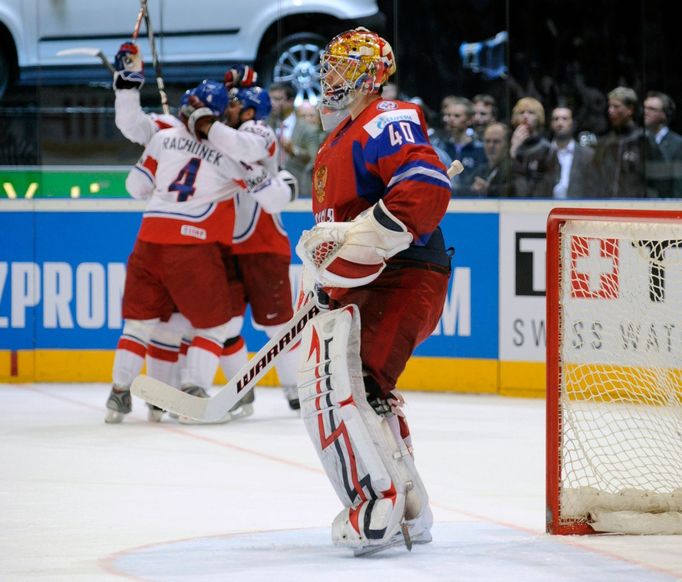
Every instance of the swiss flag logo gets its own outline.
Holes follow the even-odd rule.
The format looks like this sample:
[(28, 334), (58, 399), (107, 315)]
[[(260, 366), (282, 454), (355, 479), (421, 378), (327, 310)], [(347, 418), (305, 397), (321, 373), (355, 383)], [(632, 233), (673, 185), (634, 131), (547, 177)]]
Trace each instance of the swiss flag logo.
[(614, 299), (619, 297), (619, 248), (617, 239), (603, 239), (575, 236), (571, 237), (571, 298), (587, 298)]

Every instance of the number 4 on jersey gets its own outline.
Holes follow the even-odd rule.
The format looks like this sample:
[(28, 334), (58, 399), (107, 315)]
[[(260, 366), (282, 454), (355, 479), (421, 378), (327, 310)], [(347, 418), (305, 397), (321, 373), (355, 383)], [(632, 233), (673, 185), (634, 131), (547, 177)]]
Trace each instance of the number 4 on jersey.
[(192, 158), (180, 171), (172, 184), (168, 188), (168, 192), (176, 191), (178, 192), (177, 199), (178, 202), (183, 202), (193, 195), (195, 191), (194, 185), (199, 167), (201, 163), (201, 158)]

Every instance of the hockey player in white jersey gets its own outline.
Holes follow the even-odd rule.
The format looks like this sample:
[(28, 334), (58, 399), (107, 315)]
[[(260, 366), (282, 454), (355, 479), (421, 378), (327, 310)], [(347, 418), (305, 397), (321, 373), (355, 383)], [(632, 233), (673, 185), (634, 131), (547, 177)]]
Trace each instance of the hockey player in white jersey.
[[(143, 66), (136, 44), (124, 43), (115, 58), (116, 71), (114, 76), (116, 123), (123, 135), (134, 142), (146, 145), (159, 130), (182, 125), (180, 119), (171, 115), (144, 114), (140, 105), (140, 89), (144, 83)], [(180, 351), (186, 351), (191, 341), (191, 327), (183, 315), (175, 312), (169, 319), (154, 326), (146, 346), (147, 374), (171, 385), (180, 386), (180, 366), (178, 362)], [(275, 204), (276, 211), (289, 201), (294, 186), (285, 174), (287, 183), (279, 175), (271, 176), (263, 172), (262, 166), (243, 166), (244, 175), (238, 184), (247, 189), (258, 190), (256, 196), (266, 204)], [(225, 373), (231, 375), (246, 359), (246, 348), (239, 345), (242, 317), (232, 318), (229, 327), (229, 338), (234, 338), (224, 346), (221, 364)], [(252, 83), (255, 79), (255, 72), (249, 66), (237, 66), (226, 73), (225, 80), (229, 86)], [(251, 211), (247, 206), (250, 195), (242, 192), (239, 216)], [(160, 421), (163, 411), (150, 405), (149, 418), (154, 421)], [(144, 358), (144, 348), (138, 341), (135, 347), (138, 355)], [(250, 412), (248, 404), (240, 408), (238, 412)], [(240, 297), (240, 291), (236, 288), (232, 297)], [(183, 333), (187, 339), (181, 346)], [(237, 223), (244, 224), (243, 218)], [(237, 303), (237, 312), (241, 309)]]
[[(144, 84), (143, 64), (138, 46), (133, 43), (123, 43), (117, 53), (114, 61), (115, 69), (113, 84), (115, 95), (115, 123), (123, 135), (132, 142), (142, 145), (147, 145), (151, 139), (159, 130), (183, 125), (180, 119), (172, 115), (151, 113), (146, 115), (142, 110), (140, 102), (140, 90)], [(136, 346), (137, 355), (144, 359), (146, 354), (146, 371), (148, 375), (173, 386), (180, 387), (180, 367), (178, 363), (183, 335), (191, 336), (191, 326), (183, 315), (175, 311), (168, 320), (159, 322), (151, 332), (148, 343), (144, 346), (138, 342)], [(148, 404), (150, 421), (159, 422), (164, 412), (160, 409)], [(190, 337), (185, 347), (185, 353), (191, 341)]]
[[(276, 200), (261, 184), (249, 184), (247, 189), (250, 194), (240, 193), (236, 200), (236, 220), (233, 251), (236, 279), (233, 289), (239, 291), (233, 298), (235, 317), (243, 318), (247, 303), (251, 305), (252, 316), (257, 326), (271, 338), (293, 317), (292, 300), (289, 270), (291, 256), (289, 240), (277, 213), (289, 200)], [(266, 91), (256, 85), (246, 87), (238, 86), (231, 88), (227, 117), (228, 127), (217, 123), (209, 116), (197, 120), (196, 127), (208, 135), (220, 150), (227, 153), (236, 147), (236, 139), (248, 134), (254, 136), (254, 152), (247, 154), (249, 159), (259, 155), (259, 163), (272, 174), (277, 171), (277, 142), (275, 133), (265, 122), (271, 110), (270, 98)], [(296, 386), (298, 349), (294, 349), (278, 358), (276, 365), (277, 373), (290, 407), (297, 411), (300, 407)], [(221, 364), (227, 376), (231, 377), (247, 362), (247, 350), (241, 335), (227, 342)], [(251, 413), (254, 392), (250, 391), (232, 412), (233, 416), (245, 416)], [(295, 179), (286, 172), (279, 172), (280, 176), (285, 173), (293, 183)]]
[[(205, 396), (215, 374), (223, 344), (229, 333), (228, 325), (231, 313), (230, 292), (221, 247), (231, 245), (234, 220), (234, 196), (242, 187), (237, 183), (244, 173), (238, 161), (221, 153), (208, 142), (197, 140), (187, 127), (183, 125), (156, 132), (126, 179), (126, 188), (133, 198), (148, 200), (133, 252), (129, 257), (122, 309), (124, 328), (115, 353), (112, 390), (107, 403), (106, 422), (119, 422), (130, 410), (130, 385), (141, 369), (151, 331), (160, 320), (168, 319), (176, 307), (187, 317), (195, 331), (189, 350), (181, 384), (183, 390), (194, 395)], [(184, 102), (196, 95), (205, 105), (205, 111), (216, 118), (221, 118), (227, 106), (227, 93), (222, 83), (205, 81), (182, 97)]]

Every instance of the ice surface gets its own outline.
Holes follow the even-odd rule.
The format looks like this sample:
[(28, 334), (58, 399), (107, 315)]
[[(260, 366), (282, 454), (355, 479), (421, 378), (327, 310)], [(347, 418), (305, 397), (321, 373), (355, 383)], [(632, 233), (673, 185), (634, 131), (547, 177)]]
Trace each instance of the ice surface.
[(544, 401), (484, 396), (406, 392), (407, 412), (414, 438), (416, 461), (431, 496), (436, 523), (433, 544), (414, 547), (411, 553), (400, 547), (367, 558), (353, 558), (350, 552), (331, 545), (329, 524), (341, 507), (324, 475), (301, 422), (277, 389), (258, 388), (254, 417), (219, 426), (185, 426), (167, 419), (159, 425), (147, 423), (144, 403), (134, 399), (134, 410), (120, 426), (103, 423), (108, 386), (101, 384), (3, 385), (0, 393), (0, 581), (98, 581), (102, 580), (197, 581), (360, 581), (413, 582), (424, 580), (463, 581), (669, 581), (682, 579), (682, 536), (621, 536), (555, 537), (544, 534)]

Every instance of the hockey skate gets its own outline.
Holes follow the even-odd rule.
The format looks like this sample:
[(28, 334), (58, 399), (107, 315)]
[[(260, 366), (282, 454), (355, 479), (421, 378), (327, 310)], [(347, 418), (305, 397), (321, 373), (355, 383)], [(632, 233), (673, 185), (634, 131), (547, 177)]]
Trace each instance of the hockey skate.
[(290, 408), (295, 411), (300, 411), (300, 402), (298, 392), (298, 387), (295, 385), (291, 386), (284, 386), (282, 387), (284, 394), (285, 398), (286, 398)]
[[(253, 403), (255, 399), (255, 392), (252, 390), (238, 402), (220, 419), (213, 421), (203, 421), (194, 419), (187, 417), (181, 417), (178, 419), (181, 424), (225, 424), (232, 421), (250, 416), (253, 414)], [(203, 394), (188, 392), (191, 394), (202, 397), (209, 397), (204, 390)]]
[(255, 392), (252, 390), (232, 407), (224, 417), (210, 424), (223, 424), (242, 418), (250, 417), (254, 412), (253, 403), (255, 399)]
[(244, 418), (252, 415), (254, 411), (253, 404), (255, 400), (255, 390), (250, 390), (244, 397), (231, 408), (228, 414), (231, 417), (226, 422), (240, 418)]
[[(191, 385), (182, 387), (181, 390), (186, 393), (200, 398), (207, 398), (210, 396), (207, 392), (203, 387), (195, 385)], [(213, 423), (208, 423), (185, 416), (180, 416), (171, 412), (170, 417), (178, 420), (182, 424), (211, 424)]]
[(126, 414), (130, 413), (132, 407), (131, 394), (129, 388), (124, 388), (114, 385), (111, 391), (106, 404), (107, 411), (104, 422), (112, 424), (121, 422)]
[(409, 552), (414, 544), (426, 544), (432, 541), (431, 529), (433, 521), (432, 512), (428, 506), (424, 513), (416, 519), (410, 520), (403, 520), (400, 531), (384, 544), (376, 545), (369, 545), (358, 547), (353, 549), (353, 556), (358, 557), (369, 556), (391, 548), (404, 545)]
[(149, 422), (161, 422), (163, 415), (165, 411), (162, 409), (154, 405), (148, 403), (147, 405), (148, 409), (148, 413), (147, 417)]

